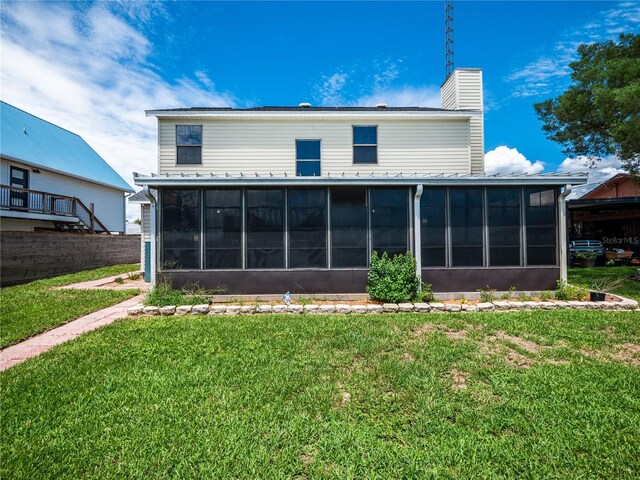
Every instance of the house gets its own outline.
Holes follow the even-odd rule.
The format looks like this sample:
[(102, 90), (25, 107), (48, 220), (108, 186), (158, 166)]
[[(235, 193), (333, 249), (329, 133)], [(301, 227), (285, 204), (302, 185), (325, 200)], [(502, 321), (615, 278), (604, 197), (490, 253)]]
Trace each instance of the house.
[(482, 71), (478, 69), (457, 69), (441, 86), (442, 108), (393, 107), (382, 104), (372, 107), (314, 107), (302, 103), (298, 107), (220, 108), (187, 108), (150, 110), (145, 113), (158, 119), (158, 174), (133, 174), (136, 185), (143, 186), (150, 201), (151, 274), (161, 271), (176, 285), (191, 283), (236, 294), (364, 292), (371, 252), (410, 253), (417, 257), (417, 274), (436, 291), (473, 291), (480, 288), (535, 290), (555, 288), (556, 280), (566, 276), (566, 229), (564, 190), (569, 185), (585, 184), (585, 174), (485, 175), (484, 170)]
[(104, 233), (125, 233), (125, 193), (134, 192), (129, 185), (78, 135), (6, 103), (0, 102), (1, 135), (0, 146), (0, 230), (20, 232), (47, 231)]
[(596, 186), (580, 196), (567, 202), (569, 218), (571, 240), (599, 240), (605, 248), (630, 250), (636, 256), (640, 256), (640, 176), (624, 173), (620, 173)]

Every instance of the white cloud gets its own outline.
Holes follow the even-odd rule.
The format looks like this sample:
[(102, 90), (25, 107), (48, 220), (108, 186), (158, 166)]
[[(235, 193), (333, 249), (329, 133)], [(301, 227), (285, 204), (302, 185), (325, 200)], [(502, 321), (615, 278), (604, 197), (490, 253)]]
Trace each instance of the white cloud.
[[(231, 94), (217, 91), (214, 84), (204, 71), (194, 72), (192, 77), (177, 78), (170, 82), (161, 77), (147, 60), (152, 47), (145, 35), (129, 21), (145, 20), (152, 14), (148, 8), (134, 8), (127, 3), (115, 4), (98, 2), (88, 7), (70, 4), (24, 2), (3, 4), (2, 17), (0, 78), (3, 100), (81, 135), (121, 176), (132, 185), (132, 171), (149, 172), (157, 170), (156, 120), (145, 117), (143, 109), (192, 105), (233, 106), (238, 102)], [(135, 207), (128, 213), (131, 219), (140, 215)]]
[(591, 160), (586, 157), (567, 158), (558, 166), (558, 172), (565, 172), (576, 173), (581, 172), (588, 173), (588, 183), (599, 183), (619, 173), (624, 173), (625, 171), (622, 167), (621, 161), (616, 157), (610, 156), (595, 161)]
[(485, 173), (490, 174), (502, 173), (501, 174), (513, 173), (517, 174), (521, 173), (532, 174), (537, 174), (543, 171), (544, 167), (544, 163), (540, 161), (530, 161), (521, 153), (515, 148), (510, 148), (506, 146), (500, 146), (485, 154)]
[(344, 100), (342, 95), (342, 91), (346, 84), (349, 77), (349, 74), (339, 72), (329, 76), (324, 76), (321, 84), (316, 87), (316, 97), (321, 105), (330, 106), (335, 106), (343, 104)]
[(386, 103), (390, 106), (410, 106), (433, 107), (439, 108), (441, 104), (440, 92), (439, 88), (427, 86), (422, 87), (404, 86), (394, 88), (376, 89), (370, 94), (364, 95), (352, 102), (354, 105), (363, 106), (374, 106), (378, 103)]
[(512, 97), (527, 97), (554, 94), (568, 82), (570, 70), (568, 64), (577, 59), (576, 49), (580, 44), (604, 41), (617, 38), (620, 33), (636, 31), (640, 22), (640, 3), (634, 2), (624, 2), (601, 12), (597, 19), (566, 31), (562, 37), (551, 48), (551, 53), (540, 55), (534, 60), (519, 68), (507, 77), (508, 82), (514, 83)]

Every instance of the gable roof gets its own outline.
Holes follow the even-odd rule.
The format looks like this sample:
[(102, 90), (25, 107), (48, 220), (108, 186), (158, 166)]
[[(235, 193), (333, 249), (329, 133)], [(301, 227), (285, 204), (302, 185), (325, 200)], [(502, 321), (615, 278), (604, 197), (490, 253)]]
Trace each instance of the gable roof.
[[(606, 180), (582, 196), (581, 199), (590, 199), (599, 198), (599, 195), (604, 194), (608, 190), (612, 189), (615, 186), (631, 180), (635, 178), (640, 180), (640, 176), (636, 176), (626, 173), (619, 173), (614, 176)], [(629, 190), (640, 191), (640, 187), (635, 186), (637, 187)], [(636, 196), (635, 194), (632, 196)]]
[(18, 161), (106, 186), (129, 192), (134, 191), (123, 178), (78, 135), (47, 121), (35, 116), (4, 102), (0, 101), (0, 155)]

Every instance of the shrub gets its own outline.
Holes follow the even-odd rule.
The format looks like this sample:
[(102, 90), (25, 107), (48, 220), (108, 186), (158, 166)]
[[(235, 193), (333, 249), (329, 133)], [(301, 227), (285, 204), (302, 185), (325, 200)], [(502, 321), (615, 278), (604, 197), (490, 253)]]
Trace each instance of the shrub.
[(421, 302), (432, 302), (435, 300), (435, 296), (431, 284), (424, 284), (422, 285), (422, 289), (418, 294), (416, 299)]
[(557, 286), (555, 294), (555, 298), (559, 300), (584, 300), (588, 297), (588, 292), (584, 289), (567, 284), (566, 281), (559, 279), (557, 282)]
[(542, 291), (540, 294), (540, 300), (545, 301), (551, 300), (554, 297), (553, 292), (547, 291)]
[(144, 303), (146, 305), (159, 306), (157, 307), (176, 305), (191, 305), (208, 303), (209, 299), (207, 295), (201, 294), (194, 295), (183, 291), (174, 289), (168, 282), (158, 282), (145, 298)]
[(481, 302), (491, 302), (495, 300), (495, 294), (496, 290), (494, 289), (490, 289), (488, 285), (487, 284), (486, 289), (487, 290), (481, 289), (477, 289), (477, 292), (479, 292)]
[(416, 264), (415, 260), (409, 251), (404, 255), (396, 255), (390, 258), (386, 252), (380, 256), (374, 251), (371, 258), (371, 268), (368, 274), (368, 283), (366, 289), (367, 293), (374, 299), (381, 301), (395, 303), (415, 300), (418, 297), (420, 282), (419, 278), (415, 275)]

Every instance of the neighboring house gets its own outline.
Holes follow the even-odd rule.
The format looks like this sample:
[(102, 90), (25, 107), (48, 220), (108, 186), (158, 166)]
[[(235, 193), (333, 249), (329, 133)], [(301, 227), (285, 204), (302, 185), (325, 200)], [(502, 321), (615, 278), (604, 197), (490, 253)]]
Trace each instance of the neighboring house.
[(150, 211), (152, 276), (159, 269), (177, 285), (196, 282), (203, 288), (223, 288), (229, 293), (301, 293), (364, 292), (371, 252), (412, 253), (418, 262), (417, 274), (437, 291), (473, 291), (479, 288), (537, 290), (554, 288), (558, 278), (566, 276), (566, 213), (561, 187), (584, 184), (587, 176), (566, 174), (526, 175), (484, 175), (482, 72), (478, 69), (457, 69), (442, 85), (442, 108), (390, 107), (381, 104), (375, 107), (266, 107), (243, 109), (198, 107), (147, 111), (147, 115), (158, 117), (159, 153), (158, 175), (134, 175), (136, 184), (146, 187), (151, 197)]
[(125, 233), (125, 193), (133, 191), (129, 185), (78, 135), (19, 109), (4, 102), (0, 102), (0, 230), (5, 231), (34, 231), (47, 230), (73, 232), (110, 233)]
[(151, 230), (150, 225), (150, 201), (143, 190), (128, 197), (129, 204), (135, 204), (140, 205), (140, 210), (141, 250), (140, 261), (141, 265), (141, 269), (144, 273), (144, 277), (147, 282), (151, 281), (150, 257), (151, 253), (151, 238), (150, 234)]
[(640, 257), (640, 176), (621, 173), (605, 181), (578, 198), (568, 201), (569, 221), (571, 227), (570, 234), (571, 240), (599, 240), (605, 248), (628, 249)]

